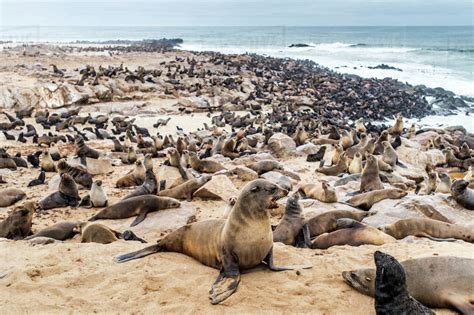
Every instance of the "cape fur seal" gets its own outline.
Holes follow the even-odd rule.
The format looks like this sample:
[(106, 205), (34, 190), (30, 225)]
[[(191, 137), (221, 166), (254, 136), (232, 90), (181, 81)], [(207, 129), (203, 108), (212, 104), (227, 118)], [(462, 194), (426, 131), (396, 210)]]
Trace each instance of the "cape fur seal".
[(189, 224), (171, 233), (159, 240), (157, 244), (132, 253), (121, 255), (116, 258), (119, 263), (143, 257), (155, 253), (164, 251), (179, 252), (194, 258), (203, 264), (221, 270), (210, 291), (211, 304), (217, 304), (225, 300), (236, 291), (240, 280), (240, 271), (254, 267), (265, 261), (270, 269), (275, 271), (288, 270), (289, 268), (276, 267), (273, 263), (273, 235), (269, 219), (268, 208), (271, 202), (283, 196), (288, 193), (276, 185), (260, 178), (247, 184), (242, 190), (227, 219), (212, 219)]
[[(302, 213), (302, 209), (298, 201), (299, 201), (298, 194), (294, 194), (294, 195), (288, 198), (285, 209), (285, 212), (280, 222), (274, 230), (273, 233), (273, 242), (281, 242), (287, 245), (298, 245), (298, 247), (304, 247), (304, 244), (297, 244), (297, 238), (303, 228), (305, 224), (305, 219)], [(305, 239), (309, 242), (309, 232), (307, 226), (305, 228), (306, 232), (307, 230)]]
[(352, 206), (360, 208), (364, 210), (368, 210), (376, 203), (382, 200), (387, 199), (398, 199), (402, 198), (408, 194), (407, 192), (401, 189), (395, 188), (390, 188), (386, 189), (373, 190), (365, 193), (357, 194), (345, 202)]
[(5, 188), (7, 189), (0, 190), (0, 207), (8, 207), (25, 198), (26, 194), (21, 190), (16, 188)]
[(40, 165), (41, 170), (45, 171), (46, 172), (56, 172), (56, 167), (52, 158), (48, 151), (44, 151), (41, 156)]
[(69, 174), (65, 173), (61, 175), (58, 191), (46, 197), (39, 202), (40, 209), (46, 210), (54, 208), (65, 207), (69, 206), (76, 207), (79, 203), (81, 199), (79, 195), (77, 185), (73, 179)]
[(158, 185), (156, 177), (152, 169), (146, 171), (145, 180), (143, 184), (138, 187), (133, 191), (124, 197), (123, 200), (142, 195), (146, 195), (150, 194), (152, 195), (156, 195), (158, 191)]
[(135, 169), (130, 173), (118, 179), (116, 183), (116, 187), (118, 188), (122, 188), (142, 185), (145, 179), (146, 175), (146, 170), (142, 162), (140, 161), (136, 161), (135, 164)]
[(80, 207), (88, 207), (86, 208), (95, 207), (106, 207), (108, 204), (108, 200), (107, 195), (105, 191), (102, 186), (102, 181), (100, 180), (96, 180), (92, 185), (89, 195), (86, 196), (81, 200)]
[(215, 173), (217, 172), (225, 169), (226, 168), (219, 163), (215, 161), (206, 159), (202, 160), (197, 156), (196, 152), (189, 151), (189, 163), (191, 167), (192, 168), (197, 171), (203, 173)]
[(374, 254), (374, 258), (376, 266), (375, 289), (375, 309), (377, 315), (397, 315), (401, 314), (420, 315), (434, 315), (435, 313), (408, 294), (405, 271), (400, 263), (394, 257), (376, 250)]
[(0, 223), (0, 237), (16, 240), (24, 239), (26, 237), (31, 233), (32, 222), (33, 214), (36, 208), (36, 203), (32, 202), (26, 202), (21, 206), (16, 209), (5, 219)]
[(121, 236), (121, 233), (113, 230), (104, 225), (97, 223), (85, 222), (75, 225), (74, 232), (81, 234), (81, 243), (89, 243), (91, 242), (104, 244), (108, 244), (118, 240)]
[(336, 165), (327, 167), (320, 167), (315, 171), (326, 175), (336, 176), (346, 171), (348, 166), (347, 165), (348, 161), (345, 152), (340, 155), (338, 163)]
[(74, 228), (81, 222), (61, 222), (45, 228), (34, 234), (26, 238), (27, 240), (32, 239), (38, 237), (46, 237), (62, 241), (73, 238), (77, 232)]
[(149, 212), (151, 212), (171, 208), (176, 208), (180, 206), (180, 202), (172, 198), (164, 197), (160, 197), (153, 195), (142, 195), (140, 196), (132, 197), (128, 199), (122, 200), (104, 209), (89, 219), (89, 221), (93, 221), (101, 219), (119, 219), (128, 218), (133, 216), (137, 216), (135, 220), (131, 224), (131, 226), (135, 226), (144, 220)]
[(464, 180), (465, 179), (461, 179), (453, 182), (451, 188), (451, 194), (457, 203), (465, 208), (470, 210), (474, 210), (474, 190), (468, 187), (469, 186), (469, 182)]
[(333, 246), (342, 245), (358, 246), (366, 244), (381, 245), (388, 243), (395, 242), (394, 238), (371, 226), (362, 223), (352, 219), (344, 218), (336, 220), (336, 226), (337, 230), (333, 232), (321, 234), (313, 240), (311, 248), (316, 249), (326, 249)]
[(315, 237), (320, 235), (324, 233), (328, 233), (337, 230), (337, 220), (343, 218), (349, 218), (358, 221), (360, 221), (366, 217), (374, 214), (364, 211), (360, 211), (356, 210), (352, 211), (346, 210), (332, 210), (315, 216), (311, 218), (307, 221), (311, 237)]
[(80, 165), (76, 166), (72, 166), (67, 163), (64, 159), (63, 159), (58, 162), (57, 167), (59, 174), (67, 173), (68, 174), (73, 178), (76, 183), (85, 187), (90, 188), (91, 188), (93, 180), (91, 175), (84, 166)]
[(0, 169), (7, 169), (16, 170), (17, 168), (17, 166), (14, 160), (10, 158), (4, 157), (0, 157)]
[[(448, 256), (445, 257), (439, 256), (405, 260), (401, 262), (406, 274), (407, 287), (410, 295), (423, 304), (435, 308), (448, 308), (453, 309), (463, 314), (470, 314), (474, 313), (474, 307), (471, 302), (474, 296), (474, 267), (473, 269), (474, 259)], [(342, 272), (342, 277), (347, 284), (363, 294), (374, 297), (375, 295), (375, 286), (376, 270), (372, 268)]]
[(318, 200), (327, 203), (333, 203), (338, 201), (336, 190), (328, 183), (324, 181), (321, 181), (316, 184), (304, 184), (299, 187), (298, 191), (302, 196)]
[(370, 191), (383, 189), (384, 187), (380, 179), (379, 168), (377, 160), (375, 156), (368, 154), (366, 157), (366, 163), (363, 169), (361, 176), (361, 180), (360, 191), (361, 193)]
[(86, 158), (86, 157), (94, 159), (98, 159), (99, 157), (99, 152), (89, 147), (85, 142), (82, 136), (78, 135), (76, 135), (75, 139), (76, 151), (76, 155), (82, 158)]
[(202, 186), (213, 178), (211, 175), (203, 175), (202, 177), (196, 178), (191, 179), (183, 183), (172, 188), (163, 190), (158, 193), (159, 196), (165, 196), (175, 198), (175, 199), (191, 201), (194, 193), (196, 191)]
[(474, 229), (465, 226), (449, 223), (427, 218), (409, 218), (399, 220), (391, 224), (379, 227), (380, 230), (392, 236), (397, 239), (402, 239), (411, 235), (419, 237), (427, 237), (434, 240), (453, 239), (459, 239), (468, 242), (474, 242)]

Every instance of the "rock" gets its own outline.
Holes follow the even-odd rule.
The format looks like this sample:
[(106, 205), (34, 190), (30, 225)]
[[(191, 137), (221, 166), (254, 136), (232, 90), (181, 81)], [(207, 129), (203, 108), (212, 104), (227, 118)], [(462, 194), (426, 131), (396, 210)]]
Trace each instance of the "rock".
[(108, 88), (101, 84), (100, 84), (96, 86), (95, 85), (94, 90), (95, 95), (99, 100), (104, 101), (110, 101), (112, 98), (112, 93), (111, 89)]
[(288, 136), (282, 133), (275, 133), (275, 134), (271, 136), (268, 142), (268, 145), (270, 149), (276, 156), (281, 157), (288, 155), (295, 152), (296, 150), (296, 144), (294, 140)]
[[(156, 174), (157, 174), (157, 177), (158, 183), (163, 180), (167, 181), (166, 182), (166, 187), (167, 189), (172, 188), (180, 184), (184, 183), (184, 181), (180, 174), (178, 169), (175, 167), (168, 166), (164, 165), (161, 165), (158, 170)], [(194, 177), (190, 171), (187, 171), (188, 177), (190, 179)]]
[(318, 151), (320, 147), (312, 143), (306, 143), (306, 144), (298, 146), (296, 149), (297, 154), (300, 155), (305, 155), (314, 154)]
[(258, 178), (258, 174), (256, 172), (249, 168), (245, 166), (239, 166), (232, 169), (231, 173), (237, 176), (240, 180), (245, 181), (250, 181), (254, 180)]
[(396, 149), (397, 154), (399, 159), (402, 163), (408, 163), (415, 166), (420, 169), (424, 169), (428, 163), (435, 165), (444, 164), (445, 160), (444, 154), (439, 150), (435, 149), (426, 151), (420, 151), (420, 149), (408, 147), (403, 145)]
[(286, 191), (291, 191), (293, 187), (291, 179), (289, 177), (282, 174), (276, 171), (272, 171), (262, 174), (260, 177), (265, 179), (275, 184), (280, 186), (282, 188), (288, 190)]
[(307, 44), (301, 43), (295, 43), (297, 44), (292, 44), (287, 47), (292, 48), (297, 48), (312, 47), (312, 46)]
[(102, 158), (96, 159), (86, 158), (87, 168), (88, 172), (92, 175), (99, 175), (108, 174), (113, 172), (112, 160), (108, 158)]
[(231, 198), (237, 197), (239, 193), (238, 191), (232, 182), (227, 176), (223, 175), (219, 175), (217, 176), (213, 176), (212, 179), (196, 191), (193, 195), (195, 197), (199, 197), (205, 199), (221, 199), (227, 202)]

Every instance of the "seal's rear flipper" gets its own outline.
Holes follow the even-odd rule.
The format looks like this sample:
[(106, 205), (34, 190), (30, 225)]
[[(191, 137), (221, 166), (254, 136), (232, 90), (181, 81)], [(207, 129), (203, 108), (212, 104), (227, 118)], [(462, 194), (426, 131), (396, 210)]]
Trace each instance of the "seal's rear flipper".
[(155, 245), (150, 246), (138, 251), (133, 252), (126, 254), (120, 255), (114, 258), (115, 262), (120, 263), (126, 262), (132, 260), (144, 257), (164, 250), (160, 244), (159, 244), (155, 244)]
[(147, 215), (147, 212), (142, 210), (138, 215), (135, 220), (131, 223), (130, 227), (136, 226), (137, 225), (143, 221), (144, 221)]
[(297, 239), (296, 242), (295, 246), (298, 248), (309, 248), (311, 247), (311, 243), (309, 227), (308, 224), (305, 224), (301, 229), (298, 234), (296, 238)]

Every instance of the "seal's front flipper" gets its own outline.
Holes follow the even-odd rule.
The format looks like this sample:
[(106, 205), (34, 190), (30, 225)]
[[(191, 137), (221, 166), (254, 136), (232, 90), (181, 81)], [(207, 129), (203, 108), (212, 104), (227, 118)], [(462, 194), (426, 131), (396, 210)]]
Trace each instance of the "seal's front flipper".
[(266, 263), (270, 270), (275, 271), (281, 271), (299, 269), (309, 269), (313, 267), (311, 265), (303, 266), (305, 265), (291, 266), (281, 267), (273, 265), (273, 247), (265, 258), (264, 261)]
[(211, 304), (215, 305), (220, 303), (226, 299), (236, 291), (238, 286), (240, 282), (240, 274), (238, 262), (238, 257), (224, 247), (222, 250), (222, 255), (223, 259), (222, 266), (220, 273), (218, 277), (212, 286), (209, 292), (209, 297), (211, 300)]
[(119, 263), (121, 263), (132, 260), (140, 258), (159, 252), (163, 250), (162, 246), (158, 244), (154, 244), (156, 245), (149, 246), (141, 250), (121, 255), (117, 256), (114, 260)]
[(452, 308), (456, 310), (461, 314), (474, 314), (474, 300), (470, 300), (468, 296), (451, 295), (447, 295), (446, 300), (447, 298), (447, 303), (452, 306)]
[(311, 243), (309, 227), (308, 224), (305, 224), (298, 233), (296, 242), (295, 246), (298, 248), (309, 248), (311, 247)]
[(144, 221), (147, 215), (147, 211), (143, 211), (143, 209), (138, 215), (135, 220), (131, 223), (130, 227), (136, 226), (137, 225), (143, 221)]
[(121, 238), (122, 238), (127, 241), (139, 241), (142, 243), (147, 243), (145, 240), (139, 237), (130, 230), (126, 230), (121, 234)]

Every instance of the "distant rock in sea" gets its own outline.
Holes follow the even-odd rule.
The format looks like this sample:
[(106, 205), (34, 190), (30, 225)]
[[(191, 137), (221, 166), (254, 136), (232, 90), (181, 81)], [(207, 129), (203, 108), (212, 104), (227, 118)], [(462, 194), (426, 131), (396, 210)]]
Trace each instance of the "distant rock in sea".
[(368, 68), (371, 69), (378, 69), (389, 70), (393, 70), (402, 72), (403, 71), (402, 69), (391, 66), (385, 64), (382, 64), (378, 65), (374, 67), (369, 66)]
[(311, 45), (300, 43), (296, 43), (298, 44), (293, 44), (289, 45), (289, 48), (299, 48), (308, 47), (312, 47)]

